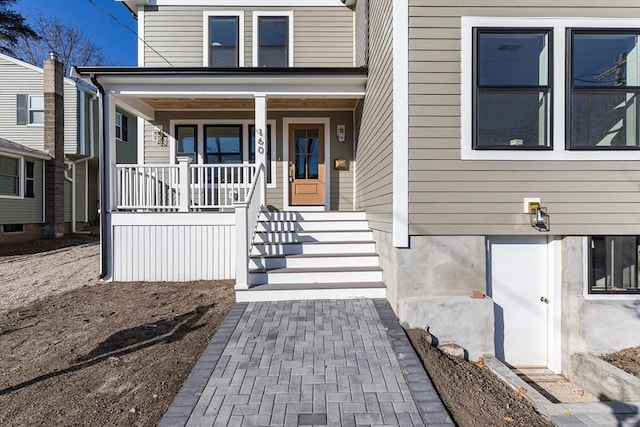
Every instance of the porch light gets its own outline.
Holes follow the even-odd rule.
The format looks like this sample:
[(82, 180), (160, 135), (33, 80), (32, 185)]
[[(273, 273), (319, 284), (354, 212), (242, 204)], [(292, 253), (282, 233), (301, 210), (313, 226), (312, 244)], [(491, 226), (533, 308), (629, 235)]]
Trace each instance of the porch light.
[(530, 203), (529, 206), (530, 223), (532, 227), (539, 231), (550, 231), (549, 215), (547, 213), (547, 208), (542, 206), (538, 203)]

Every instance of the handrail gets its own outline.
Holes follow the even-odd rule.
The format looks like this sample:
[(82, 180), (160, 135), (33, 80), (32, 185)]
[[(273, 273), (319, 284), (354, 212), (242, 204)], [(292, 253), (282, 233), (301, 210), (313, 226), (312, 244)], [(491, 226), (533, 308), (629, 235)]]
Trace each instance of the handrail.
[(261, 202), (262, 198), (263, 186), (259, 185), (264, 174), (264, 165), (260, 164), (256, 169), (252, 177), (251, 185), (244, 202), (239, 202), (235, 204), (236, 225), (236, 240), (237, 244), (236, 259), (236, 282), (235, 289), (249, 289), (248, 272), (249, 257), (253, 246), (253, 241), (257, 227), (259, 217), (262, 206)]

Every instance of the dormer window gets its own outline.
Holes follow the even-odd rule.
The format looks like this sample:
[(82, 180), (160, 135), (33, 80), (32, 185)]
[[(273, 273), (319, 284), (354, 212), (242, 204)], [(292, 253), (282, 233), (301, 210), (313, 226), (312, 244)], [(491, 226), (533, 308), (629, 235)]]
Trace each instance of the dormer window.
[(215, 12), (204, 12), (204, 26), (205, 30), (204, 39), (204, 66), (220, 68), (234, 68), (244, 66), (244, 25), (243, 12), (220, 12)]
[(256, 12), (254, 16), (254, 29), (253, 60), (254, 66), (261, 67), (268, 67), (281, 68), (293, 66), (293, 12)]

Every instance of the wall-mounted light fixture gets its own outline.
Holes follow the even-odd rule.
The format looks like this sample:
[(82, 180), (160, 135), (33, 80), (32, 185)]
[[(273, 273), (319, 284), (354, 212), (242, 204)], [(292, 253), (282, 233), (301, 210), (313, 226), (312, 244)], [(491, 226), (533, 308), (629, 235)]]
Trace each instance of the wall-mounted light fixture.
[(530, 202), (529, 205), (529, 209), (530, 223), (532, 227), (539, 231), (549, 231), (550, 229), (549, 215), (548, 215), (546, 207), (542, 207), (539, 202)]
[(344, 142), (346, 137), (346, 126), (344, 125), (337, 125), (337, 137), (339, 142)]
[(167, 136), (164, 132), (163, 127), (162, 125), (156, 125), (156, 126), (153, 131), (153, 140), (157, 145), (165, 147), (168, 145), (167, 140)]

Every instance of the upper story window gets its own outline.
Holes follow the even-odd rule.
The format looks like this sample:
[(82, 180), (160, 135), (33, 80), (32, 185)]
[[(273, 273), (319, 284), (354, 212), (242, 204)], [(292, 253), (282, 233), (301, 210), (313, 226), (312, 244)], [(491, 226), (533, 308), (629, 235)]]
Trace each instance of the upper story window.
[(240, 11), (214, 11), (216, 12), (205, 11), (203, 24), (204, 32), (204, 58), (203, 65), (208, 67), (231, 68), (244, 66), (244, 12)]
[(551, 94), (550, 75), (550, 32), (546, 30), (480, 30), (476, 30), (476, 64), (474, 76), (475, 91), (474, 114), (474, 148), (479, 149), (550, 149), (550, 98)]
[(44, 96), (41, 95), (16, 94), (16, 116), (17, 118), (16, 125), (44, 125)]
[(29, 105), (28, 124), (44, 124), (44, 96), (40, 95), (29, 95)]
[(128, 117), (120, 113), (116, 112), (115, 115), (115, 135), (117, 140), (124, 141), (128, 141)]
[(570, 49), (571, 55), (570, 79), (571, 83), (570, 100), (571, 122), (569, 143), (569, 148), (594, 150), (611, 149), (635, 149), (640, 148), (638, 129), (638, 97), (640, 90), (639, 31), (608, 31), (576, 30), (571, 33)]
[(461, 160), (640, 160), (640, 111), (637, 98), (640, 93), (640, 29), (636, 18), (562, 18), (462, 17), (461, 40)]
[(261, 67), (288, 67), (293, 66), (293, 12), (273, 12), (269, 13), (265, 12), (256, 12), (254, 16), (254, 44), (253, 48), (254, 58), (254, 66)]

